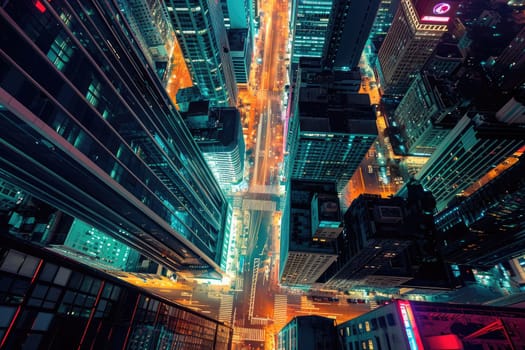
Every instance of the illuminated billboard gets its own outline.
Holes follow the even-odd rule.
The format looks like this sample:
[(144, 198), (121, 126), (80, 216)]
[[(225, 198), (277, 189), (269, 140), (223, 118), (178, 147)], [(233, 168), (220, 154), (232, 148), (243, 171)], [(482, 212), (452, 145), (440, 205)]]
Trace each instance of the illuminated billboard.
[(419, 0), (416, 5), (416, 9), (418, 13), (421, 23), (431, 23), (444, 24), (449, 22), (452, 17), (454, 17), (455, 12), (457, 4), (453, 1), (433, 0)]
[(411, 306), (409, 301), (401, 300), (397, 301), (403, 325), (404, 326), (410, 348), (410, 350), (423, 350), (424, 348), (422, 341), (413, 313)]

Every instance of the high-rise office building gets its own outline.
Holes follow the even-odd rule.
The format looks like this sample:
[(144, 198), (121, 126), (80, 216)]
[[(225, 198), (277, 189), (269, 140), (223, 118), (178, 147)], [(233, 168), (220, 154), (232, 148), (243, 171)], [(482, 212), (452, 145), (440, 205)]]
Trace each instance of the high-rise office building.
[(329, 20), (330, 20), (333, 3), (334, 0), (322, 0), (318, 1), (298, 0), (291, 0), (290, 33), (291, 50), (290, 57), (290, 81), (295, 81), (296, 72), (299, 62), (299, 57), (322, 57), (325, 44)]
[(253, 19), (250, 13), (250, 5), (251, 1), (245, 0), (220, 0), (221, 5), (224, 18), (224, 23), (227, 30), (228, 41), (230, 46), (230, 52), (236, 84), (247, 84), (253, 52), (254, 40), (254, 30)]
[(345, 349), (409, 349), (432, 350), (444, 349), (455, 350), (491, 347), (495, 349), (515, 348), (525, 346), (525, 342), (520, 332), (514, 331), (525, 327), (525, 310), (517, 308), (499, 307), (479, 305), (434, 303), (403, 300), (397, 300), (346, 322), (337, 325), (338, 334)]
[(123, 271), (132, 271), (137, 267), (140, 256), (136, 250), (132, 249), (114, 238), (75, 218), (72, 222), (63, 245), (91, 259), (95, 262), (109, 269), (113, 269)]
[[(341, 230), (341, 224), (337, 194), (333, 183), (310, 183), (291, 180), (290, 191), (286, 208), (287, 215), (283, 215), (283, 220), (281, 229), (279, 279), (283, 285), (312, 285), (338, 257), (335, 244), (335, 238)], [(319, 198), (332, 199), (325, 201), (325, 207), (319, 205)]]
[(223, 239), (230, 210), (226, 199), (191, 135), (133, 37), (116, 4), (97, 1), (28, 1), (8, 2), (2, 6), (1, 24), (4, 35), (0, 37), (2, 50), (0, 69), (0, 127), (1, 132), (0, 161), (0, 176), (42, 200), (121, 240), (144, 255), (174, 270), (189, 270), (201, 273), (212, 270), (220, 271), (223, 264)]
[(182, 88), (178, 90), (176, 96), (177, 106), (179, 107), (179, 111), (184, 112), (188, 111), (191, 104), (195, 102), (205, 102), (209, 108), (209, 101), (205, 99), (205, 98), (200, 92), (197, 86), (192, 86), (187, 88)]
[(522, 28), (521, 30), (497, 58), (493, 67), (490, 68), (494, 79), (500, 88), (506, 91), (510, 91), (517, 87), (525, 81), (525, 28)]
[(277, 336), (277, 350), (333, 350), (338, 348), (338, 341), (336, 331), (335, 321), (330, 318), (313, 315), (308, 316), (298, 316), (294, 318), (280, 330)]
[(412, 81), (408, 90), (401, 101), (394, 114), (394, 118), (401, 131), (403, 137), (405, 153), (409, 155), (422, 156), (430, 156), (443, 140), (455, 123), (460, 118), (459, 111), (460, 104), (464, 102), (452, 84), (445, 80), (439, 80), (432, 76), (422, 73), (417, 73)]
[(447, 24), (454, 14), (454, 3), (435, 0), (420, 0), (416, 2), (412, 0), (401, 0), (396, 14), (389, 31), (378, 53), (378, 63), (377, 68), (382, 90), (389, 95), (401, 95), (408, 89), (412, 76), (420, 70), (431, 55), (443, 35), (447, 30)]
[(250, 13), (250, 3), (253, 1), (245, 0), (220, 0), (224, 18), (224, 22), (227, 29), (249, 29), (253, 26), (251, 24)]
[(369, 37), (372, 43), (375, 47), (376, 51), (380, 49), (382, 43), (387, 34), (393, 20), (395, 14), (399, 5), (400, 0), (381, 0), (377, 12), (374, 22), (371, 29)]
[(0, 287), (2, 297), (0, 301), (0, 349), (163, 349), (226, 350), (231, 349), (233, 329), (209, 317), (140, 289), (102, 272), (74, 262), (48, 250), (36, 247), (3, 234), (0, 237)]
[(55, 208), (22, 191), (17, 187), (10, 187), (14, 190), (21, 195), (15, 203), (3, 208), (0, 212), (0, 223), (2, 232), (42, 245), (55, 244), (62, 244), (69, 228), (72, 218), (59, 211)]
[[(353, 201), (344, 216), (344, 229), (338, 241), (339, 256), (337, 261), (327, 273), (325, 288), (347, 291), (356, 286), (366, 286), (372, 288), (395, 288), (409, 285), (413, 287), (423, 285), (427, 288), (449, 288), (450, 286), (446, 278), (446, 267), (439, 262), (434, 264), (437, 257), (432, 241), (435, 236), (433, 213), (435, 202), (431, 193), (423, 190), (421, 186), (409, 185), (408, 198), (382, 198), (377, 195), (363, 194)], [(424, 271), (428, 271), (431, 267), (434, 271), (433, 275), (424, 276)]]
[(391, 198), (382, 198), (377, 195), (363, 194), (353, 201), (344, 215), (344, 229), (339, 240), (339, 256), (337, 262), (331, 268), (325, 287), (346, 291), (357, 285), (364, 285), (377, 288), (387, 285), (392, 287), (397, 286), (411, 279), (410, 271), (405, 264), (405, 260), (403, 256), (412, 244), (411, 235), (408, 231), (406, 205), (405, 199), (399, 197)]
[(440, 42), (437, 46), (434, 52), (425, 64), (422, 70), (430, 74), (439, 78), (442, 77), (447, 77), (453, 74), (458, 69), (465, 59), (465, 55), (459, 48), (458, 44), (454, 42)]
[(522, 255), (525, 241), (525, 231), (518, 218), (525, 216), (525, 207), (522, 202), (525, 195), (525, 180), (523, 176), (525, 172), (525, 162), (522, 155), (517, 162), (497, 177), (480, 188), (469, 196), (436, 215), (435, 222), (443, 241), (442, 254), (446, 260), (456, 264), (487, 268), (490, 268), (509, 259)]
[[(244, 165), (245, 147), (239, 111), (233, 107), (220, 107), (208, 109), (207, 102), (195, 102), (190, 105), (189, 110), (183, 116), (196, 142), (199, 146), (207, 163), (212, 171), (220, 186), (227, 193), (231, 192), (233, 186), (238, 185), (242, 182), (244, 174)], [(204, 106), (201, 110), (197, 109), (199, 105)]]
[(167, 4), (168, 12), (172, 21), (177, 39), (181, 47), (186, 64), (192, 77), (194, 85), (198, 87), (202, 95), (209, 100), (212, 106), (235, 106), (237, 99), (237, 90), (228, 40), (220, 1), (208, 0), (204, 1), (190, 0), (168, 0)]
[(323, 83), (316, 79), (323, 74), (308, 75), (308, 69), (299, 67), (298, 80), (291, 109), (292, 116), (289, 126), (287, 145), (289, 154), (290, 178), (309, 181), (335, 182), (339, 192), (345, 187), (377, 136), (377, 128), (375, 122), (375, 114), (370, 104), (368, 95), (352, 93), (351, 88), (336, 85), (331, 79)]
[(171, 56), (175, 42), (175, 35), (167, 10), (164, 0), (123, 0), (119, 2), (122, 12), (129, 23), (146, 56), (154, 68), (162, 82), (166, 84), (169, 77), (169, 69)]
[(230, 46), (230, 50), (234, 72), (237, 84), (247, 84), (249, 76), (253, 52), (253, 42), (251, 36), (251, 31), (242, 27), (241, 29), (231, 29), (228, 31), (228, 35)]
[(325, 61), (325, 65), (335, 70), (350, 70), (358, 65), (360, 60), (363, 49), (367, 40), (381, 0), (362, 1), (344, 0), (334, 0), (332, 11), (329, 24), (323, 57)]
[[(525, 129), (522, 124), (509, 124), (501, 122), (494, 116), (469, 113), (461, 118), (456, 125), (444, 139), (423, 167), (414, 177), (428, 190), (436, 197), (438, 211), (444, 209), (450, 200), (477, 181), (491, 169), (518, 150), (525, 142)], [(398, 193), (398, 195), (404, 193), (404, 187)]]

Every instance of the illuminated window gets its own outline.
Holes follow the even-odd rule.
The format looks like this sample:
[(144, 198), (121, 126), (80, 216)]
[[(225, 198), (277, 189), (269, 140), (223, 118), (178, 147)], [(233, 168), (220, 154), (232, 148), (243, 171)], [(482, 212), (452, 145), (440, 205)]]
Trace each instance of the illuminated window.
[(86, 94), (86, 98), (90, 104), (91, 104), (96, 107), (99, 104), (101, 86), (100, 82), (95, 78), (93, 78), (93, 80), (89, 86)]
[(72, 55), (73, 51), (69, 38), (64, 35), (66, 34), (60, 33), (55, 39), (50, 48), (47, 54), (47, 56), (53, 64), (58, 70), (63, 71), (70, 59)]

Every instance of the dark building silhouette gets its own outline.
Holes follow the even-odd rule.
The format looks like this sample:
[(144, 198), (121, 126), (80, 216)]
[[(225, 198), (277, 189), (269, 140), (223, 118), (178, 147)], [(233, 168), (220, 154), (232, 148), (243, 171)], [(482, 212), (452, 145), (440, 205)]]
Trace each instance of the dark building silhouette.
[(339, 348), (334, 319), (318, 316), (298, 316), (293, 319), (279, 331), (277, 348), (280, 350), (337, 350)]
[(489, 68), (492, 70), (493, 77), (499, 87), (505, 91), (511, 91), (525, 82), (525, 26), (515, 37), (511, 42), (501, 53), (496, 59), (493, 67)]
[(455, 287), (457, 282), (449, 279), (447, 266), (440, 260), (435, 239), (435, 230), (433, 219), (435, 201), (430, 192), (425, 192), (420, 185), (410, 183), (407, 199), (401, 197), (383, 198), (377, 195), (364, 194), (354, 200), (344, 215), (344, 229), (338, 240), (338, 260), (330, 268), (324, 277), (327, 281), (323, 287), (347, 291), (356, 286), (365, 286), (373, 288), (392, 288), (406, 286), (443, 289)]
[(525, 162), (522, 155), (517, 163), (493, 180), (485, 185), (468, 197), (457, 200), (445, 210), (436, 215), (435, 219), (437, 228), (442, 236), (443, 244), (442, 251), (445, 259), (454, 263), (489, 268), (497, 264), (518, 256), (522, 255), (525, 242), (525, 229), (522, 218), (525, 217), (525, 180), (523, 176), (525, 172)]
[(327, 32), (323, 55), (326, 66), (337, 71), (345, 71), (350, 70), (358, 65), (366, 42), (368, 38), (380, 4), (380, 0), (363, 1), (343, 0), (334, 0)]

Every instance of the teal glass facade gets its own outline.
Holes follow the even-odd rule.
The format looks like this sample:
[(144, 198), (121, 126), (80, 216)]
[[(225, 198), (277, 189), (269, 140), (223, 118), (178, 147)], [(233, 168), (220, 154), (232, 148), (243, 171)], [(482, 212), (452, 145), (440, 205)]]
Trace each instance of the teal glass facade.
[(186, 126), (147, 61), (115, 4), (96, 1), (58, 1), (20, 1), (3, 3), (1, 15), (0, 98), (0, 176), (54, 206), (122, 240), (132, 248), (173, 270), (219, 271), (224, 223), (228, 220), (229, 205)]
[(205, 98), (210, 100), (211, 106), (224, 107), (235, 106), (237, 99), (237, 90), (228, 40), (220, 1), (206, 0), (168, 0), (167, 6), (177, 39), (180, 45), (194, 84)]

